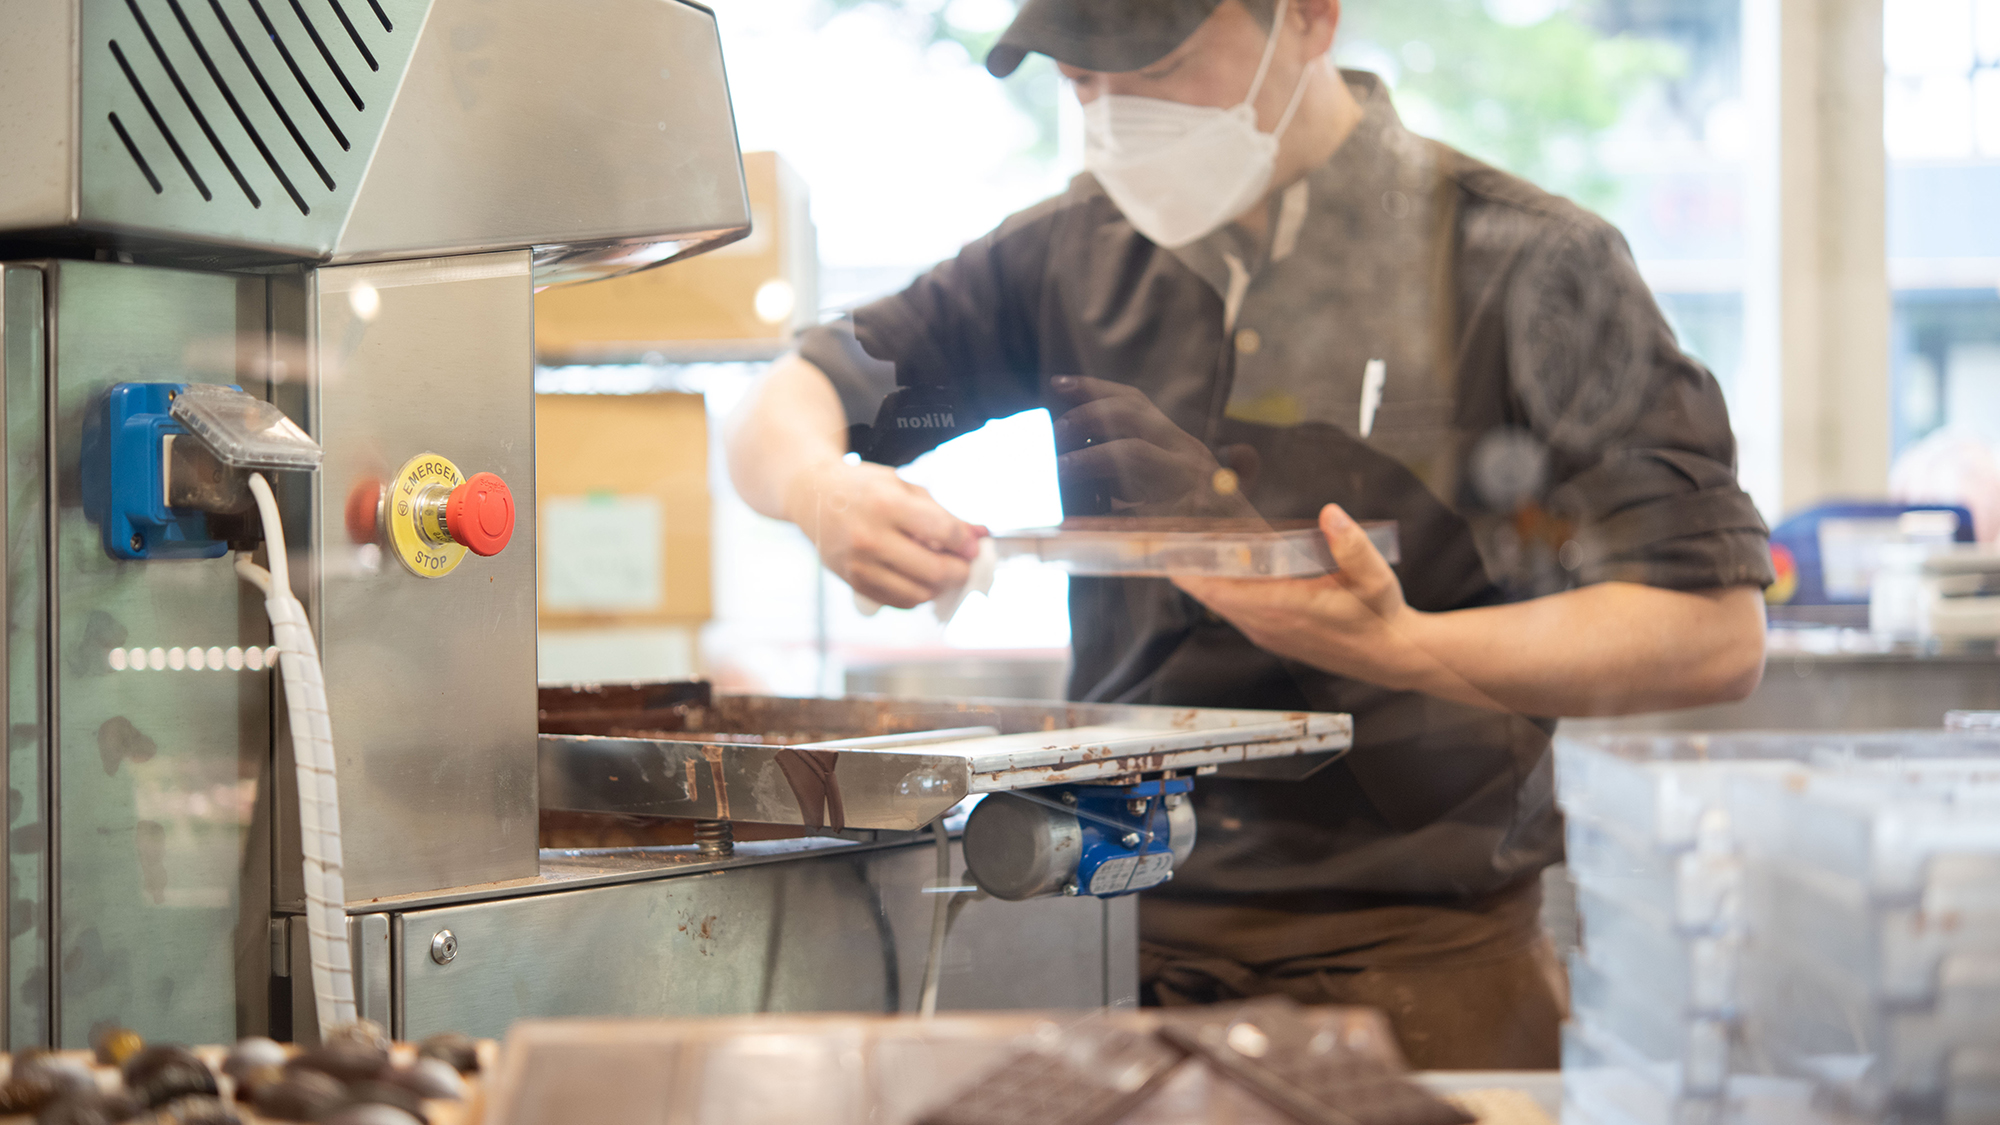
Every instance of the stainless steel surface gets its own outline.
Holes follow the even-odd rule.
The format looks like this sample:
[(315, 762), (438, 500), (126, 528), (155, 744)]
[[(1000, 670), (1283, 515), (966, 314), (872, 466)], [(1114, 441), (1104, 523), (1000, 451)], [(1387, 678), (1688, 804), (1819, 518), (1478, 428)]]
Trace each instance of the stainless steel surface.
[(1666, 713), (1588, 720), (1563, 720), (1562, 732), (1575, 735), (1663, 730), (1861, 730), (1938, 728), (1948, 710), (2000, 709), (2000, 656), (1826, 655), (1775, 652), (1768, 658), (1762, 683), (1750, 697), (1740, 702)]
[(968, 794), (964, 760), (915, 748), (890, 752), (822, 752), (839, 758), (835, 773), (843, 812), (836, 819), (826, 805), (796, 791), (785, 765), (795, 752), (782, 745), (724, 744), (639, 739), (544, 735), (541, 739), (541, 798), (543, 807), (555, 810), (689, 818), (711, 822), (733, 820), (796, 825), (808, 824), (807, 806), (814, 806), (813, 826), (912, 830), (926, 824)]
[[(432, 962), (421, 941), (402, 941), (400, 1037), (414, 1038), (449, 1029), (494, 1036), (519, 1017), (566, 1015), (690, 1015), (821, 1010), (912, 1011), (917, 1003), (934, 903), (924, 888), (935, 880), (935, 850), (927, 841), (891, 848), (835, 847), (790, 862), (402, 914), (404, 935), (453, 930), (463, 952), (448, 966)], [(1028, 904), (976, 901), (965, 907), (948, 935), (940, 1009), (1094, 1007), (1124, 998), (1136, 957), (1131, 904), (1055, 898)]]
[[(721, 871), (810, 857), (824, 851), (850, 849), (862, 841), (840, 838), (806, 837), (739, 843), (729, 857), (712, 857), (683, 846), (594, 849), (551, 849), (540, 852), (540, 872), (534, 877), (447, 888), (350, 904), (350, 910), (378, 909), (405, 912), (436, 907), (563, 893), (588, 887), (613, 886), (670, 876)], [(896, 834), (885, 842), (902, 842), (903, 834)], [(884, 845), (885, 840), (870, 840), (866, 846)], [(418, 940), (428, 941), (428, 935), (416, 935)]]
[[(394, 998), (393, 915), (378, 912), (351, 914), (347, 921), (357, 1016), (389, 1026)], [(271, 982), (269, 988), (289, 994), (290, 1026), (273, 1028), (282, 1039), (312, 1046), (320, 1041), (314, 1006), (313, 986), (307, 926), (302, 915), (280, 917), (283, 959), (274, 962), (273, 969), (282, 964), (283, 971), (276, 974), (284, 983)]]
[(1125, 896), (1118, 898), (1097, 900), (1104, 906), (1105, 930), (1103, 972), (1105, 983), (1106, 1006), (1112, 1008), (1137, 1008), (1140, 1002), (1139, 962), (1136, 953), (1139, 946), (1139, 900), (1137, 896)]
[[(595, 0), (588, 4), (552, 4), (535, 0), (436, 0), (398, 102), (336, 250), (336, 260), (414, 256), (533, 246), (542, 248), (538, 280), (544, 283), (629, 269), (748, 230), (749, 213), (714, 15), (701, 7), (672, 0)], [(645, 249), (665, 238), (676, 246)]]
[(0, 11), (0, 153), (0, 238), (107, 246), (186, 264), (244, 264), (275, 259), (357, 261), (536, 247), (546, 283), (638, 268), (741, 236), (750, 219), (713, 14), (679, 0), (601, 0), (585, 6), (518, 0), (382, 0), (336, 6), (227, 0), (177, 4), (33, 0)]
[(54, 466), (53, 748), (48, 761), (53, 827), (55, 1000), (52, 1037), (63, 1046), (83, 1046), (93, 1025), (110, 1019), (150, 1037), (219, 1042), (236, 1030), (234, 946), (239, 886), (252, 794), (269, 757), (270, 674), (244, 671), (113, 671), (107, 657), (112, 647), (171, 648), (269, 644), (262, 609), (226, 559), (121, 564), (106, 556), (99, 532), (79, 506), (83, 419), (107, 387), (122, 380), (194, 378), (193, 363), (211, 364), (255, 394), (265, 394), (265, 279), (95, 263), (63, 262), (47, 266), (53, 408), (47, 464)]
[(1083, 850), (1082, 828), (1076, 817), (1039, 803), (1002, 795), (991, 795), (976, 806), (966, 822), (962, 845), (969, 874), (977, 885), (1002, 900), (1019, 901), (1075, 890), (1072, 881)]
[(1165, 769), (1188, 769), (1346, 751), (1351, 745), (1351, 720), (1345, 715), (1164, 708), (1132, 708), (1147, 714), (1121, 715), (1106, 723), (1058, 730), (1017, 733), (938, 748), (936, 752), (966, 761), (972, 792), (998, 792), (1060, 782), (1100, 780)]
[(421, 30), (429, 0), (382, 0), (352, 5), (354, 20), (337, 20), (330, 6), (229, 0), (225, 3), (126, 4), (81, 2), (77, 53), (81, 75), (78, 126), (80, 220), (93, 228), (119, 228), (157, 238), (219, 243), (311, 258), (322, 257), (341, 231)]
[[(516, 253), (316, 270), (314, 398), (306, 426), (326, 449), (312, 514), (321, 555), (317, 604), (339, 774), (348, 898), (352, 901), (536, 875), (536, 619), (530, 256)], [(443, 579), (418, 579), (374, 544), (353, 544), (343, 522), (348, 493), (367, 479), (386, 480), (405, 460), (427, 450), (451, 458), (466, 472), (491, 471), (503, 477), (516, 497), (516, 525), (511, 546), (490, 559), (472, 556)], [(287, 857), (277, 864), (281, 906), (299, 896), (295, 820), (277, 835)]]
[[(3, 1031), (7, 1050), (48, 1042), (52, 988), (51, 880), (48, 839), (48, 756), (50, 744), (48, 693), (48, 478), (43, 468), (46, 456), (47, 396), (44, 274), (25, 266), (0, 266), (0, 394), (4, 397), (4, 444), (0, 444), (0, 488), (6, 498), (4, 571), (0, 571), (0, 601), (6, 612), (5, 645), (0, 651), (7, 693), (6, 759), (8, 803), (7, 830), (0, 843), (6, 857), (5, 938), (0, 959), (8, 997)], [(11, 6), (0, 20), (16, 16)]]
[(76, 10), (72, 3), (6, 3), (0, 12), (0, 107), (0, 153), (8, 154), (8, 181), (0, 193), (0, 230), (60, 226), (72, 217), (77, 86), (73, 79)]
[[(1345, 715), (1208, 709), (988, 701), (819, 700), (719, 695), (699, 714), (633, 711), (622, 721), (640, 733), (653, 723), (662, 737), (544, 734), (541, 738), (542, 807), (563, 810), (870, 829), (911, 830), (924, 825), (968, 794), (1137, 775), (1141, 771), (1184, 770), (1305, 755), (1328, 757), (1351, 746), (1351, 720)], [(931, 743), (914, 737), (889, 745), (854, 745), (837, 735), (909, 734), (928, 725), (952, 729), (973, 722), (1004, 732), (974, 739), (944, 728)], [(758, 733), (761, 742), (694, 732), (712, 731)], [(557, 695), (544, 691), (545, 712)], [(824, 773), (824, 785), (802, 763)], [(543, 725), (563, 726), (560, 716)]]
[[(393, 958), (390, 915), (381, 913), (351, 915), (348, 920), (348, 932), (354, 975), (357, 1018), (372, 1020), (387, 1027), (390, 1019), (393, 994)], [(295, 1021), (295, 1033), (303, 1035), (317, 1030), (312, 1020)], [(297, 926), (302, 944), (306, 940), (305, 925)]]
[(458, 950), (456, 935), (449, 929), (441, 929), (433, 935), (430, 944), (430, 956), (432, 961), (440, 965), (450, 964), (456, 958)]

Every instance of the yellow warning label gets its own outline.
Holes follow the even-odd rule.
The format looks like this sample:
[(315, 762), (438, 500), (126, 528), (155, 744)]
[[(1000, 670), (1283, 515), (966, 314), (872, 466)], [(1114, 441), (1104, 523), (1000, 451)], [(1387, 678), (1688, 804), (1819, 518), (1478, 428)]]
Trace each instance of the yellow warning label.
[(443, 524), (443, 501), (452, 489), (463, 483), (464, 477), (454, 463), (441, 455), (425, 452), (408, 461), (392, 481), (384, 509), (393, 549), (406, 568), (420, 577), (437, 578), (449, 573), (462, 561), (468, 548), (449, 539)]

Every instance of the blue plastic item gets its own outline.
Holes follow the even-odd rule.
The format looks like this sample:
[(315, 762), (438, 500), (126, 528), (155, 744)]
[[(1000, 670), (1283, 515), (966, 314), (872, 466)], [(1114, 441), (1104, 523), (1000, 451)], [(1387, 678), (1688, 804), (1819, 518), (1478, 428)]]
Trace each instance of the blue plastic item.
[[(1955, 542), (1975, 542), (1971, 511), (1960, 505), (1841, 502), (1822, 505), (1790, 516), (1773, 529), (1770, 540), (1783, 595), (1769, 598), (1773, 604), (1802, 606), (1823, 605), (1865, 605), (1869, 600), (1869, 579), (1874, 571), (1871, 545), (1897, 539), (1895, 524), (1906, 512), (1953, 512), (1959, 517)], [(1795, 568), (1796, 585), (1788, 589), (1787, 564)], [(1827, 548), (1834, 549), (1835, 557), (1829, 558)]]
[(101, 528), (106, 552), (116, 560), (218, 558), (229, 552), (229, 542), (213, 534), (207, 513), (167, 507), (164, 462), (165, 439), (170, 435), (188, 435), (186, 440), (197, 440), (170, 413), (172, 401), (184, 383), (124, 383), (113, 386), (86, 419), (83, 438), (81, 476), (86, 516)]
[[(1079, 894), (1109, 898), (1148, 889), (1170, 879), (1174, 866), (1173, 843), (1165, 795), (1192, 791), (1192, 778), (1162, 778), (1129, 786), (1071, 786), (1083, 841), (1075, 881)], [(1133, 813), (1134, 804), (1143, 804), (1143, 812)]]

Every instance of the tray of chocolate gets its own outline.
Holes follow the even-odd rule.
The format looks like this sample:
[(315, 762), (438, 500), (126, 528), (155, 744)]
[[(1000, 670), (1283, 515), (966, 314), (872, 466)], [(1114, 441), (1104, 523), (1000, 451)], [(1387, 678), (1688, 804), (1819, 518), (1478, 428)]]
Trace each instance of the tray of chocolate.
[(94, 1050), (26, 1050), (1, 1060), (0, 1123), (48, 1125), (253, 1125), (264, 1122), (314, 1122), (326, 1125), (470, 1125), (478, 1119), (481, 1075), (493, 1067), (498, 1044), (453, 1034), (438, 1035), (418, 1043), (392, 1043), (377, 1024), (363, 1020), (340, 1027), (319, 1047), (284, 1046), (266, 1038), (246, 1038), (229, 1047), (199, 1047), (147, 1042), (130, 1029), (105, 1029), (93, 1037)]
[(485, 1125), (547, 1125), (575, 1121), (701, 1125), (1134, 1125), (1468, 1125), (1479, 1119), (1410, 1079), (1383, 1015), (1363, 1008), (1309, 1008), (1271, 999), (1209, 1008), (1078, 1014), (992, 1013), (918, 1019), (845, 1016), (777, 1016), (671, 1021), (524, 1021), (510, 1030), (502, 1067), (492, 1080)]

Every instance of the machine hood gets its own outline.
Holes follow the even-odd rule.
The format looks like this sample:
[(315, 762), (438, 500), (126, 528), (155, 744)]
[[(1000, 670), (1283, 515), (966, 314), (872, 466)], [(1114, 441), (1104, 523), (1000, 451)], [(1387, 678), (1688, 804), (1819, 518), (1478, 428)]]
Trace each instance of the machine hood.
[(349, 262), (533, 249), (538, 285), (577, 280), (660, 264), (743, 236), (750, 216), (714, 15), (682, 0), (600, 0), (578, 5), (525, 0), (49, 0), (0, 10), (0, 190), (0, 244), (95, 248), (166, 263), (227, 267), (280, 261)]

